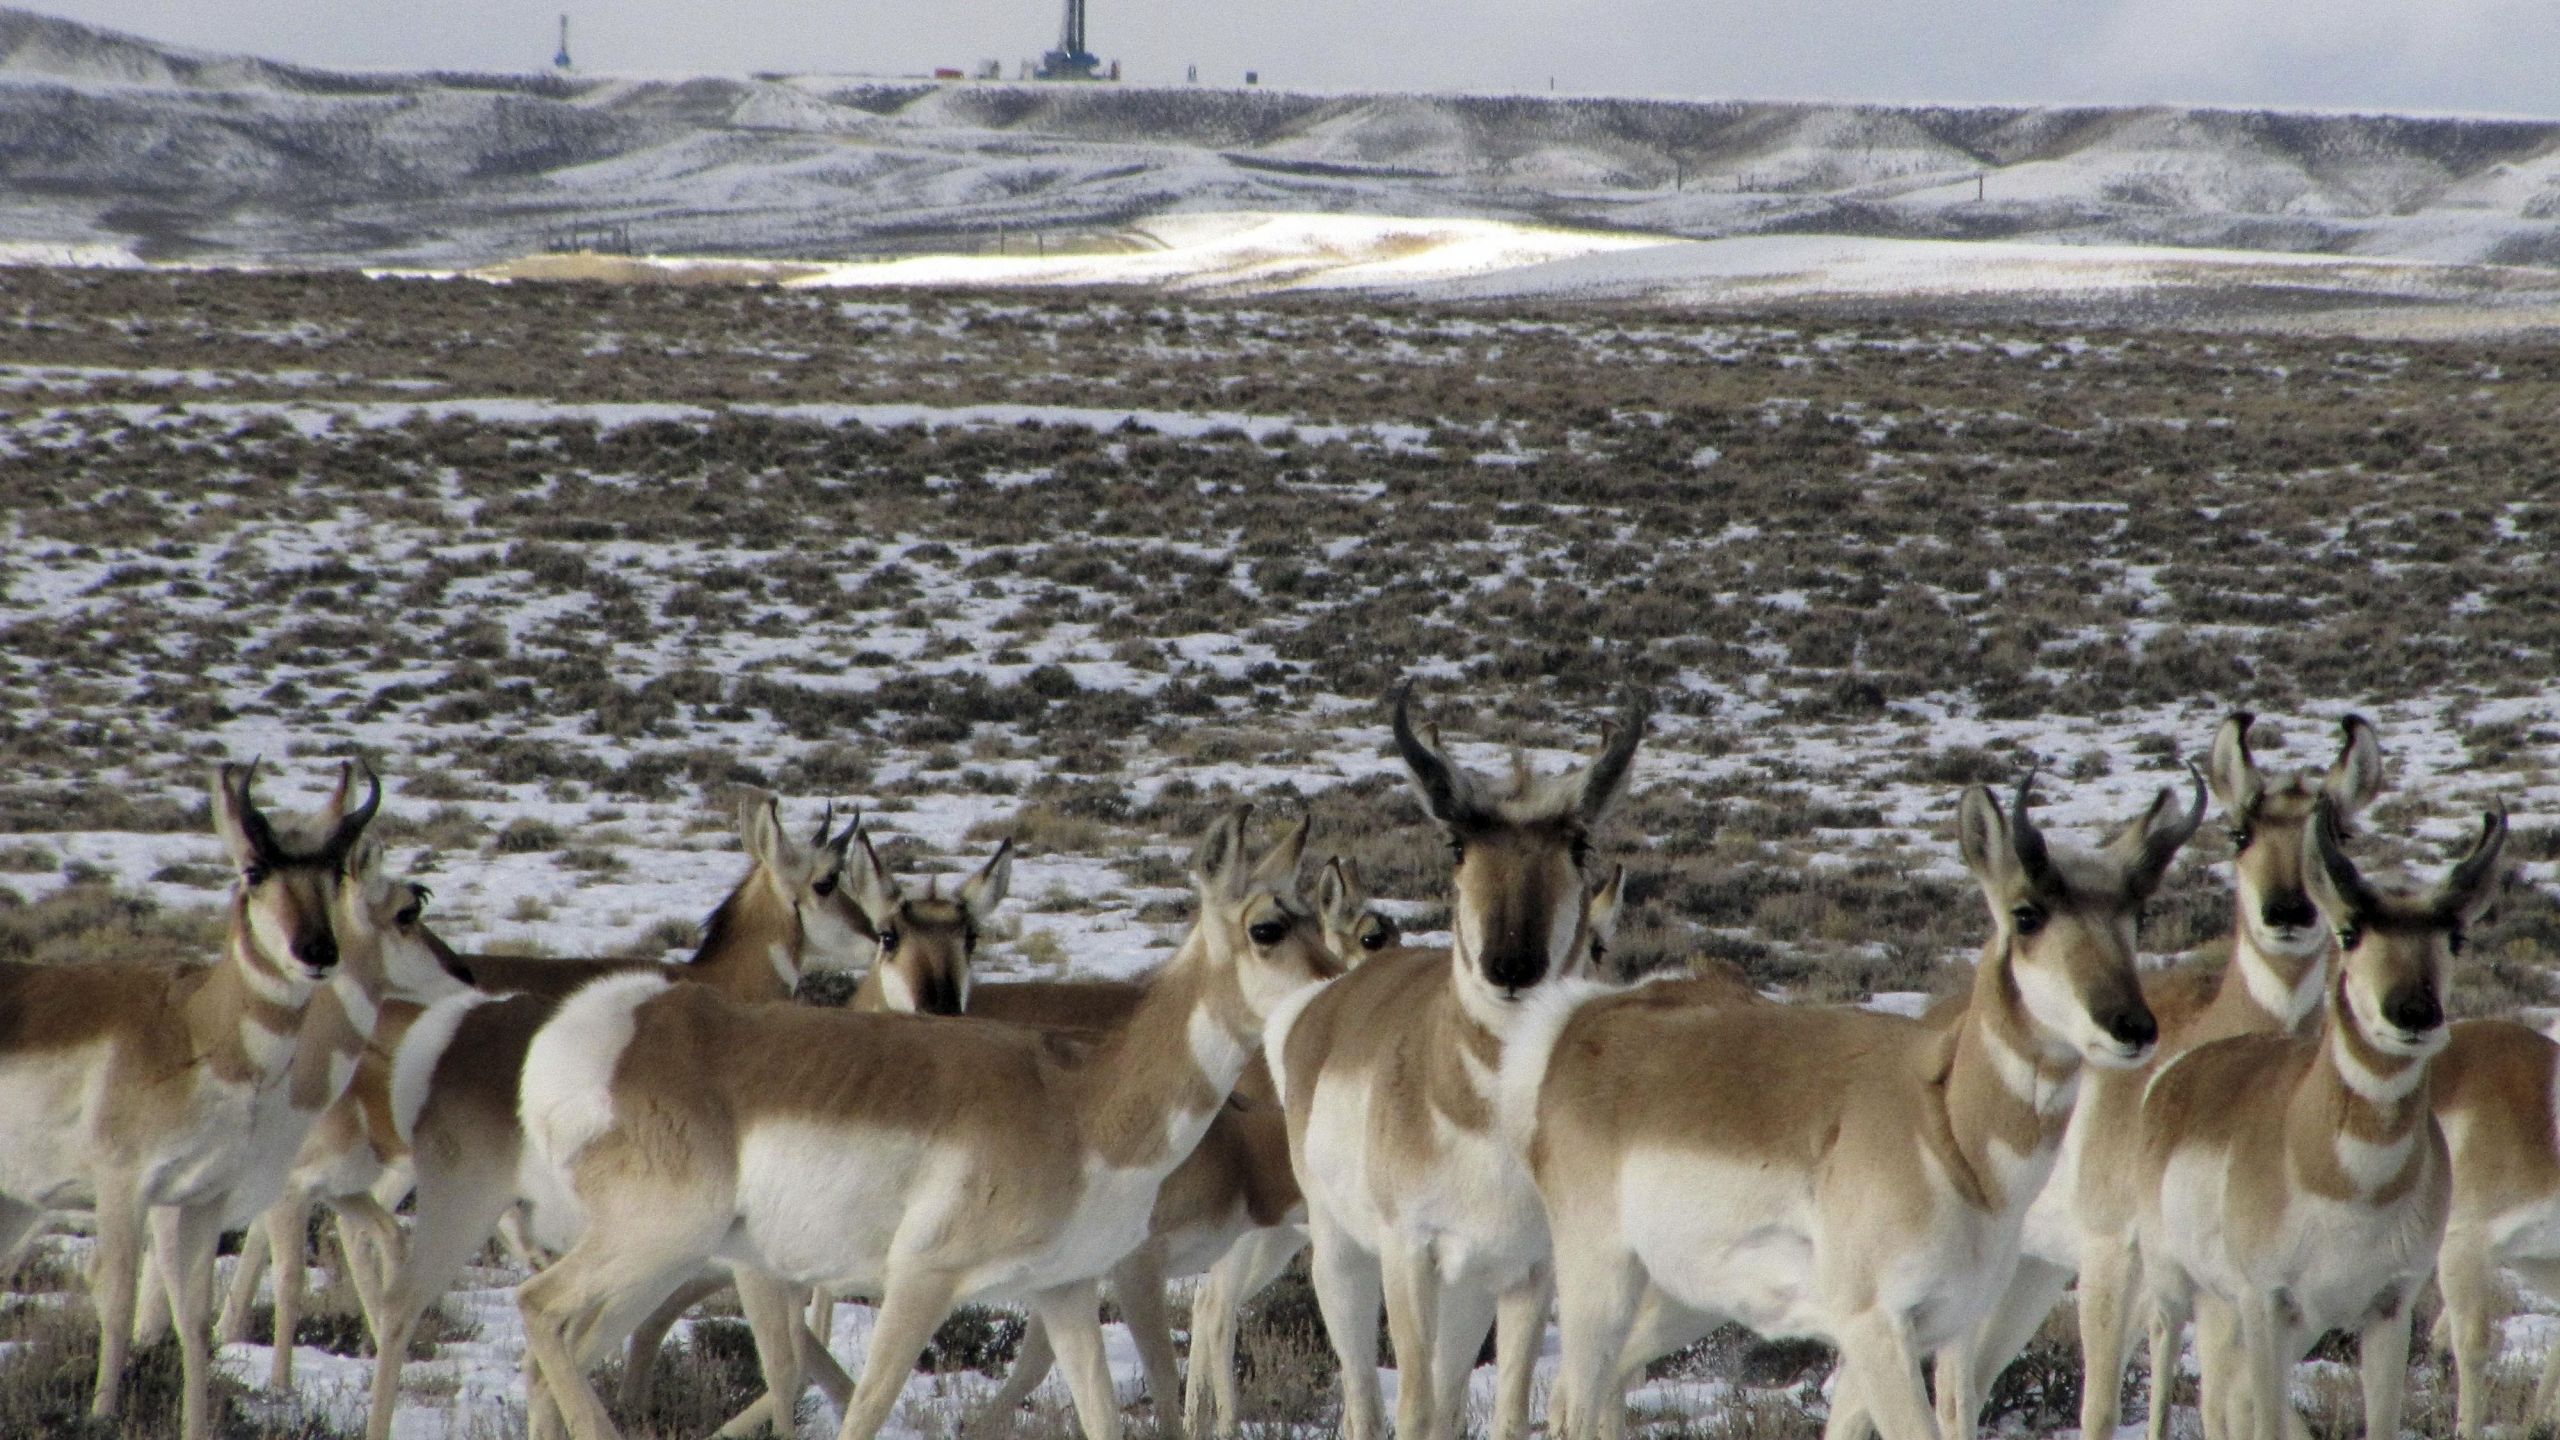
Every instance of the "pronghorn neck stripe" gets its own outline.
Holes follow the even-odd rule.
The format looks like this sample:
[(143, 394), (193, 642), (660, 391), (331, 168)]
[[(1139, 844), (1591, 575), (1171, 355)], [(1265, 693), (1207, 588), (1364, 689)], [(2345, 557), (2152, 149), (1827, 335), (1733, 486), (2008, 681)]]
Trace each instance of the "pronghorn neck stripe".
[(1100, 1046), (1088, 1062), (1084, 1121), (1089, 1139), (1104, 1164), (1123, 1169), (1164, 1163), (1191, 1148), (1234, 1086), (1257, 1043), (1239, 996), (1222, 996), (1209, 966), (1205, 940), (1196, 929), (1161, 970), (1128, 1020)]
[(703, 940), (689, 964), (698, 978), (719, 984), (725, 992), (740, 998), (785, 998), (797, 987), (804, 932), (797, 906), (780, 900), (766, 880), (759, 864), (724, 899), (705, 923)]
[(2423, 1086), (2428, 1068), (2424, 1058), (2385, 1056), (2364, 1041), (2346, 1004), (2334, 1002), (2328, 1021), (2327, 1059), (2344, 1087), (2359, 1099), (2374, 1107), (2397, 1108), (2402, 1106)]
[(2256, 944), (2249, 919), (2244, 912), (2236, 923), (2231, 964), (2237, 971), (2249, 998), (2276, 1023), (2280, 1033), (2299, 1034), (2321, 1005), (2330, 968), (2328, 947), (2292, 964), (2301, 965), (2299, 974), (2287, 979), (2285, 962), (2269, 955)]
[(280, 967), (256, 941), (250, 930), (245, 906), (235, 904), (234, 921), (227, 945), (230, 966), (249, 996), (270, 1004), (297, 1008), (307, 997), (308, 990)]

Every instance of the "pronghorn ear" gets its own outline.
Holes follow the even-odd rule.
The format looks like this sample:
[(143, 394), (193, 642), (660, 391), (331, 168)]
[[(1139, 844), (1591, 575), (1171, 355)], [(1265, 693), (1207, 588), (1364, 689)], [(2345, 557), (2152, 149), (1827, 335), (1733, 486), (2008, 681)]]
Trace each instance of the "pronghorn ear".
[(988, 925), (1009, 891), (1013, 841), (1009, 836), (982, 869), (960, 887), (957, 897), (973, 922), (981, 927)]
[(1243, 856), (1243, 836), (1252, 809), (1249, 804), (1238, 804), (1210, 824), (1196, 849), (1191, 868), (1192, 878), (1205, 900), (1231, 900), (1245, 893), (1246, 868)]
[(2341, 822), (2350, 820), (2375, 798), (2383, 787), (2382, 754), (2376, 729), (2362, 715), (2350, 714), (2341, 721), (2341, 751), (2323, 780), (2322, 789), (2338, 807)]
[(333, 830), (343, 818), (352, 792), (356, 763), (352, 758), (341, 762), (337, 780), (329, 797), (312, 819), (313, 833), (324, 835)]
[(1637, 688), (1628, 693), (1613, 731), (1608, 732), (1602, 751), (1585, 770), (1577, 806), (1584, 825), (1595, 828), (1625, 790), (1632, 773), (1632, 764), (1652, 711), (1651, 693)]
[(216, 834), (221, 840), (235, 868), (245, 873), (275, 867), (283, 858), (283, 850), (269, 822), (248, 795), (259, 762), (254, 759), (245, 765), (222, 764), (213, 777), (212, 811)]
[(346, 881), (360, 893), (371, 889), (379, 881), (383, 857), (383, 846), (377, 838), (365, 835), (355, 843), (345, 862), (344, 872)]
[(2178, 851), (2200, 826), (2206, 809), (2207, 785), (2191, 764), (2192, 799), (2184, 815), (2177, 812), (2175, 788), (2163, 786), (2148, 809), (2108, 843), (2108, 852), (2124, 869), (2128, 888), (2136, 901), (2147, 899), (2158, 887)]
[(2213, 795), (2234, 824), (2247, 821), (2263, 791), (2263, 778), (2248, 747), (2247, 735), (2255, 719), (2249, 711), (2236, 711), (2225, 719), (2216, 730), (2206, 768)]
[(1603, 957), (1613, 944), (1623, 907), (1626, 872), (1623, 864), (1614, 865), (1609, 879), (1591, 893), (1586, 902), (1586, 921), (1595, 960)]
[(877, 930), (891, 927), (903, 898), (897, 881), (889, 873), (866, 831), (858, 835), (854, 854), (848, 857), (846, 877), (851, 887), (850, 894), (856, 906)]
[(1299, 878), (1310, 830), (1308, 818), (1302, 814), (1290, 826), (1275, 845), (1258, 862), (1246, 882), (1250, 889), (1266, 889), (1280, 894), (1293, 895), (1299, 893)]
[(788, 838), (784, 833), (778, 797), (764, 790), (750, 790), (739, 804), (739, 829), (743, 845), (750, 857), (761, 866), (779, 870), (787, 855)]
[(1978, 784), (1967, 787), (1960, 803), (1958, 834), (1961, 854), (1968, 869), (1986, 889), (2004, 897), (2017, 888), (2020, 878), (2007, 818), (1988, 787)]
[(2438, 913), (2458, 927), (2467, 926), (2486, 908), (2501, 882), (2499, 864), (2509, 827), (2503, 801), (2495, 809), (2482, 815), (2482, 831), (2471, 852), (2454, 867), (2438, 894)]
[(1336, 857), (1329, 860), (1319, 873), (1316, 889), (1316, 905), (1319, 915), (1329, 927), (1342, 928), (1354, 918), (1358, 907), (1345, 874), (1342, 859)]

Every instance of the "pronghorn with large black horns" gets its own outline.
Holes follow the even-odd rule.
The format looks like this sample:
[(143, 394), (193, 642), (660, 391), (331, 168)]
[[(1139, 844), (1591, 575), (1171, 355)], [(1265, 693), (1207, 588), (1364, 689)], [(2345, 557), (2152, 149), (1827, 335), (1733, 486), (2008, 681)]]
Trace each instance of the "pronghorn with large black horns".
[(37, 1121), (0, 1127), (0, 1264), (12, 1263), (47, 1210), (94, 1209), (98, 1242), (88, 1278), (102, 1336), (93, 1414), (113, 1417), (132, 1340), (146, 1220), (164, 1274), (189, 1282), (174, 1285), (183, 1370), (181, 1429), (187, 1440), (210, 1435), (210, 1268), (197, 1275), (191, 1257), (210, 1253), (227, 1202), (245, 1182), (260, 1108), (289, 1080), (305, 1008), (341, 965), (340, 896), (346, 871), (380, 802), (380, 784), (313, 845), (289, 844), (250, 797), (254, 763), (219, 767), (213, 786), (213, 823), (236, 871), (223, 956), (217, 965), (0, 966), (0, 1112)]
[[(566, 1256), (520, 1289), (534, 1380), (530, 1396), (536, 1431), (596, 1440), (614, 1430), (584, 1371), (639, 1318), (707, 1260), (754, 1268), (798, 1284), (839, 1284), (879, 1296), (880, 1312), (840, 1436), (868, 1440), (883, 1425), (927, 1339), (956, 1303), (981, 1296), (1023, 1296), (1048, 1328), (1088, 1436), (1114, 1440), (1121, 1428), (1097, 1321), (1096, 1279), (1144, 1240), (1155, 1189), (1196, 1145), (1249, 1060), (1267, 1015), (1296, 992), (1338, 972), (1298, 886), (1304, 822), (1258, 859), (1247, 856), (1242, 807), (1209, 827), (1193, 863), (1201, 912), (1126, 1024), (1088, 1045), (1009, 1026), (795, 1007), (747, 1007), (649, 975), (608, 979), (572, 998), (536, 1038), (524, 1066), (523, 1117), (532, 1147), (584, 1212), (585, 1228)], [(763, 1351), (768, 1389), (786, 1411), (801, 1389), (789, 1346)]]
[(1990, 908), (1993, 929), (1960, 1014), (1928, 1022), (1860, 1010), (1662, 1001), (1654, 987), (1569, 986), (1531, 1006), (1516, 1031), (1500, 1077), (1503, 1130), (1534, 1175), (1552, 1235), (1564, 1354), (1554, 1414), (1574, 1440), (1615, 1433), (1623, 1421), (1621, 1373), (1642, 1310), (1683, 1317), (1702, 1330), (1729, 1318), (1768, 1334), (1820, 1336), (1842, 1354), (1829, 1434), (1854, 1436), (1870, 1419), (1886, 1440), (1927, 1440), (1938, 1433), (1920, 1377), (1920, 1358), (1976, 1325), (2005, 1291), (2025, 1210), (2047, 1177), (2085, 1065), (2137, 1066), (2157, 1038), (2135, 971), (2135, 917), (2203, 816), (2203, 781), (2183, 813), (2169, 788), (2099, 853), (2053, 848), (2028, 816), (2025, 783), (2006, 809), (1979, 785), (1965, 793), (1958, 818), (1962, 853)]
[[(388, 1440), (408, 1344), (420, 1318), (485, 1244), (502, 1216), (548, 1172), (525, 1172), (526, 1145), (516, 1110), (527, 1046), (562, 1001), (548, 990), (497, 996), (479, 993), (437, 1003), (413, 1024), (391, 1068), (390, 1112), (396, 1141), (409, 1147), (415, 1175), (414, 1217), (406, 1251), (382, 1298), (367, 1440)], [(682, 981), (746, 1004), (787, 1001), (810, 969), (852, 970), (873, 948), (869, 932), (841, 881), (854, 828), (804, 844), (788, 833), (777, 796), (754, 791), (739, 806), (739, 826), (748, 870), (706, 921), (700, 948), (687, 964), (619, 961), (589, 984), (626, 974)], [(533, 1194), (537, 1232), (566, 1244), (565, 1196)], [(758, 1344), (768, 1344), (798, 1328), (759, 1327)]]
[(1401, 1374), (1397, 1432), (1407, 1440), (1443, 1440), (1458, 1433), (1468, 1371), (1498, 1315), (1496, 1440), (1513, 1440), (1527, 1427), (1530, 1376), (1549, 1296), (1547, 1231), (1529, 1175), (1495, 1130), (1495, 1073), (1527, 1000), (1561, 981), (1589, 974), (1597, 932), (1614, 918), (1614, 898), (1594, 907), (1586, 865), (1591, 833), (1626, 787), (1650, 709), (1647, 698), (1633, 694), (1598, 756), (1578, 770), (1539, 778), (1520, 768), (1508, 786), (1461, 769), (1411, 724), (1408, 686), (1394, 698), (1395, 743), (1429, 815), (1444, 829), (1455, 858), (1450, 952), (1404, 951), (1380, 957), (1276, 1016), (1265, 1039), (1285, 1106), (1292, 1157), (1306, 1197), (1318, 1298), (1341, 1363), (1345, 1430), (1352, 1440), (1377, 1440), (1383, 1420), (1372, 1342), (1382, 1301)]
[(2308, 892), (2304, 861), (2314, 804), (2325, 796), (2342, 820), (2359, 813), (2382, 788), (2382, 753), (2376, 731), (2360, 715), (2340, 722), (2338, 754), (2326, 768), (2271, 774), (2260, 768), (2248, 744), (2254, 717), (2241, 711), (2226, 718), (2214, 733), (2206, 773), (2234, 848), (2235, 902), (2230, 956), (2220, 972), (2186, 971), (2146, 976), (2145, 996), (2162, 1030), (2151, 1063), (2133, 1070), (2099, 1070), (2087, 1076), (2052, 1180), (2030, 1210), (2018, 1274), (1998, 1313), (1976, 1335), (1939, 1355), (1940, 1369), (1963, 1365), (1973, 1377), (1973, 1388), (1941, 1387), (1940, 1423), (1951, 1432), (1973, 1424), (1951, 1408), (1980, 1397), (2042, 1323), (2076, 1272), (2079, 1330), (2085, 1361), (2081, 1417), (2084, 1434), (2106, 1436), (2115, 1431), (2139, 1272), (2135, 1243), (2139, 1195), (2123, 1181), (2135, 1166), (2142, 1092), (2154, 1072), (2188, 1048), (2240, 1034), (2303, 1034), (2318, 1023), (2334, 947)]
[[(2368, 1436), (2399, 1434), (2412, 1310), (2443, 1238), (2452, 1185), (2445, 1137), (2431, 1110), (2430, 1060), (2446, 1047), (2445, 972), (2467, 929), (2494, 896), (2507, 828), (2503, 809), (2486, 814), (2475, 845), (2429, 893), (2376, 890), (2344, 852), (2337, 806), (2324, 795), (2317, 804), (2305, 873), (2311, 898), (2339, 938), (2339, 974), (2325, 989), (2325, 1025), (2310, 1036), (2241, 1036), (2189, 1051), (2158, 1073), (2142, 1100), (2139, 1164), (2131, 1176), (2142, 1201), (2138, 1237), (2145, 1287), (2154, 1306), (2153, 1362), (2174, 1369), (2174, 1341), (2189, 1313), (2196, 1319), (2206, 1432), (2220, 1440), (2276, 1440), (2290, 1429), (2287, 1374), (2324, 1332), (2340, 1327), (2358, 1330)], [(2166, 1431), (2167, 1382), (2154, 1379), (2152, 1434)]]

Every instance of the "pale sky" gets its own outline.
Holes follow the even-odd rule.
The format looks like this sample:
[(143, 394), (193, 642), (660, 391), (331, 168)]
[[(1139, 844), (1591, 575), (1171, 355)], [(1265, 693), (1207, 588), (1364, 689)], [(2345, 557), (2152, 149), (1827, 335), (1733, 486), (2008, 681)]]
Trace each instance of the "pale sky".
[[(1781, 0), (1264, 0), (1256, 5), (1174, 0), (1088, 0), (1090, 47), (1134, 80), (1178, 83), (1195, 63), (1203, 81), (1234, 84), (1251, 67), (1266, 84), (1322, 89), (1546, 91), (1698, 98), (1793, 98), (1928, 102), (2188, 103), (2560, 115), (2560, 2), (2532, 0)], [(1000, 59), (1007, 73), (1055, 42), (1061, 6), (1053, 0), (979, 0), (953, 5), (877, 0), (569, 0), (574, 58), (587, 71), (810, 71), (899, 74)], [(522, 70), (548, 64), (561, 0), (40, 0), (31, 8), (175, 43), (327, 66)]]

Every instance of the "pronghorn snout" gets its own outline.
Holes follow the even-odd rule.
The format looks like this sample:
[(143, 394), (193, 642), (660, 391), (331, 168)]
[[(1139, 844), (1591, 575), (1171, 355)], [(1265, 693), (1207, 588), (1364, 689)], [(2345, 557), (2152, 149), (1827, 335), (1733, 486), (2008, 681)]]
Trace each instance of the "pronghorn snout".
[(2269, 895), (2261, 904), (2261, 919), (2269, 929), (2278, 931), (2306, 929), (2318, 924), (2318, 913), (2306, 892), (2296, 889)]
[(2137, 999), (2133, 1004), (2117, 1008), (2113, 1013), (2097, 1017), (2108, 1035), (2118, 1043), (2138, 1053), (2146, 1051), (2155, 1044), (2158, 1038), (2157, 1020), (2145, 1005)]
[(917, 997), (917, 1013), (941, 1016), (958, 1016), (964, 1013), (964, 1004), (960, 987), (953, 976), (944, 971), (938, 971), (923, 979), (921, 992)]
[(1488, 982), (1503, 992), (1506, 999), (1517, 1000), (1522, 992), (1536, 985), (1545, 975), (1548, 958), (1531, 946), (1523, 945), (1486, 953), (1481, 958), (1482, 970)]
[(291, 946), (292, 956), (316, 978), (335, 968), (340, 957), (333, 931), (323, 928), (296, 937)]
[(2441, 1027), (2444, 1022), (2444, 1013), (2433, 982), (2419, 981), (2396, 988), (2384, 1002), (2384, 1017), (2389, 1023), (2412, 1036), (2423, 1036)]

